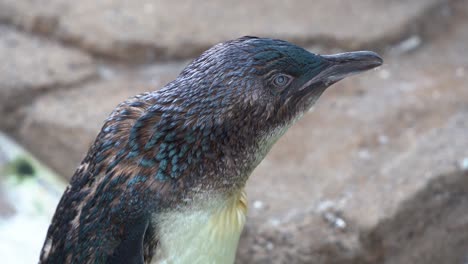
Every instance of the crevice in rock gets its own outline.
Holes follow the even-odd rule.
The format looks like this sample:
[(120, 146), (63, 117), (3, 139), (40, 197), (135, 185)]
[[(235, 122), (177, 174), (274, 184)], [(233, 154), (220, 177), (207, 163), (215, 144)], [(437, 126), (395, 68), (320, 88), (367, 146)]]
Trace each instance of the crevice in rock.
[(456, 171), (437, 177), (427, 184), (426, 188), (420, 191), (413, 197), (402, 204), (400, 208), (394, 216), (381, 222), (372, 230), (365, 232), (361, 235), (361, 241), (365, 249), (363, 253), (356, 259), (356, 263), (380, 263), (391, 264), (403, 263), (424, 264), (451, 263), (466, 263), (468, 259), (468, 219), (466, 215), (466, 208), (468, 208), (468, 171)]
[(396, 213), (381, 222), (370, 230), (362, 230), (356, 226), (351, 230), (340, 232), (329, 228), (314, 215), (306, 215), (302, 220), (287, 224), (255, 230), (247, 228), (242, 239), (237, 263), (243, 263), (253, 259), (255, 263), (336, 264), (399, 264), (406, 263), (417, 264), (466, 263), (468, 259), (468, 218), (465, 213), (468, 206), (468, 172), (460, 170), (441, 175), (435, 178), (412, 197), (401, 204)]
[(57, 82), (38, 87), (34, 87), (34, 89), (24, 89), (29, 91), (27, 96), (11, 96), (15, 98), (14, 102), (4, 104), (0, 108), (0, 113), (5, 113), (3, 118), (0, 123), (0, 128), (8, 134), (13, 135), (17, 130), (22, 123), (26, 115), (26, 108), (34, 102), (38, 98), (57, 91), (64, 90), (76, 89), (90, 83), (99, 81), (101, 79), (97, 73), (95, 73), (70, 83)]

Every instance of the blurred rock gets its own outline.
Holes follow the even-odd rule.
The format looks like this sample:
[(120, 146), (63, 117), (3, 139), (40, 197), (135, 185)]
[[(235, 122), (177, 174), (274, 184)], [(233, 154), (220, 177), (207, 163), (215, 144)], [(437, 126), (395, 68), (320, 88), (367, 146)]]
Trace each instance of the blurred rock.
[(238, 1), (187, 1), (183, 3), (165, 0), (139, 0), (135, 1), (115, 0), (98, 1), (88, 0), (79, 1), (57, 0), (50, 1), (45, 5), (39, 1), (1, 0), (0, 5), (0, 19), (28, 30), (50, 35), (99, 55), (133, 61), (138, 61), (156, 58), (183, 58), (194, 56), (214, 43), (246, 35), (253, 35), (277, 37), (291, 40), (303, 45), (320, 43), (329, 46), (351, 49), (397, 41), (417, 29), (422, 20), (427, 19), (434, 20), (433, 11), (443, 10), (449, 3), (445, 0), (427, 0), (423, 1), (403, 0), (399, 1), (373, 0), (350, 1), (344, 0), (323, 0), (309, 1), (305, 0), (264, 2), (244, 0)]
[[(81, 52), (64, 47), (56, 43), (21, 33), (12, 29), (0, 25), (0, 58), (2, 58), (0, 65), (0, 113), (10, 112), (23, 104), (30, 102), (39, 94), (59, 87), (64, 88), (91, 78), (95, 75), (95, 71), (92, 61), (89, 56)], [(15, 123), (14, 116), (10, 115), (0, 120), (0, 126), (6, 126), (6, 122)], [(4, 120), (7, 118), (11, 120)]]

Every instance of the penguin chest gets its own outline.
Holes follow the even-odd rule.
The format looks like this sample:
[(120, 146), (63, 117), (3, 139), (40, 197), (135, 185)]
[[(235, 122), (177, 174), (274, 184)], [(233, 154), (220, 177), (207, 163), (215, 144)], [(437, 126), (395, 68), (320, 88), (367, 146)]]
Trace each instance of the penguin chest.
[(246, 193), (242, 191), (226, 198), (212, 197), (190, 209), (164, 213), (157, 216), (156, 221), (158, 228), (158, 235), (159, 243), (157, 252), (152, 263), (171, 264), (199, 263), (208, 264), (229, 264), (234, 263), (235, 256), (239, 239), (246, 220), (247, 206)]

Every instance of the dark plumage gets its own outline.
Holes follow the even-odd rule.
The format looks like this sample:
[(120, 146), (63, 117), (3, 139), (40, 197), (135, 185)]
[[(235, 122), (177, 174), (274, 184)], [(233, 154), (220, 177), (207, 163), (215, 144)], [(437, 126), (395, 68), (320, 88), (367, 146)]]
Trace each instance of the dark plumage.
[[(274, 143), (305, 111), (309, 109), (327, 87), (348, 75), (377, 67), (382, 63), (381, 57), (371, 52), (358, 52), (324, 56), (316, 55), (285, 41), (251, 37), (245, 37), (219, 44), (211, 48), (187, 66), (178, 77), (160, 90), (138, 95), (120, 104), (108, 118), (87, 155), (75, 173), (58, 206), (47, 235), (41, 255), (41, 263), (149, 263), (161, 257), (161, 248), (168, 247), (162, 240), (162, 233), (172, 233), (157, 220), (159, 215), (179, 211), (196, 211), (197, 205), (212, 200), (227, 200), (241, 191), (252, 171), (264, 157)], [(182, 255), (188, 248), (177, 248), (177, 253)]]

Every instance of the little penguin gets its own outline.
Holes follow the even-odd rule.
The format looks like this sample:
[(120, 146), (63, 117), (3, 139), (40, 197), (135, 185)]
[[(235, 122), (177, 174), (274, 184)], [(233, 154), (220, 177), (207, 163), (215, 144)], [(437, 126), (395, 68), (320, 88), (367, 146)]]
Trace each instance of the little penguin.
[(349, 52), (330, 55), (317, 55), (284, 40), (246, 36), (213, 46), (190, 63), (177, 78), (160, 89), (137, 95), (119, 104), (107, 119), (84, 159), (75, 172), (58, 205), (47, 233), (40, 257), (40, 263), (117, 263), (234, 264), (238, 242), (246, 220), (247, 200), (244, 188), (251, 173), (267, 154), (273, 145), (317, 100), (326, 88), (348, 76), (378, 67), (384, 62), (379, 55), (370, 51)]

